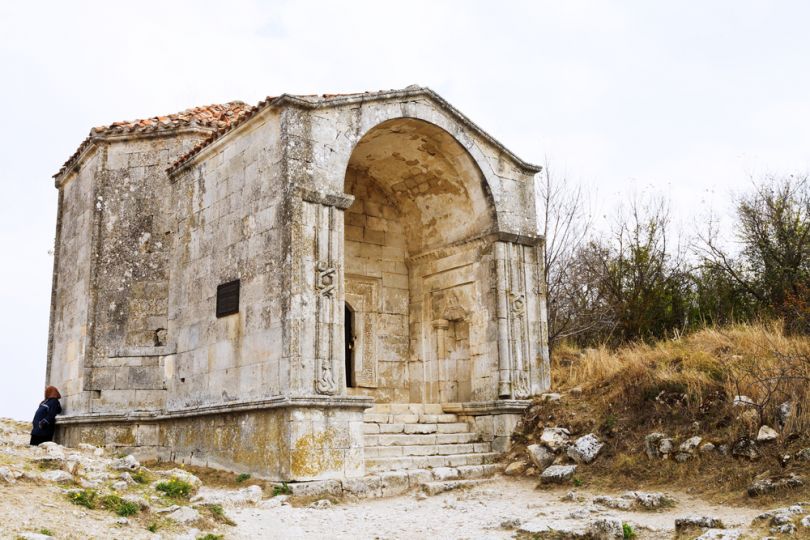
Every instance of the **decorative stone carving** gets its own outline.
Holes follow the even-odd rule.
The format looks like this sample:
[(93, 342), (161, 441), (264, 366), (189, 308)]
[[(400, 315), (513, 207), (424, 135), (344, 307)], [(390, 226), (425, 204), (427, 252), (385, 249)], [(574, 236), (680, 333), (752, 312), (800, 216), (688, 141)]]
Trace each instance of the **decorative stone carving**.
[(317, 263), (316, 268), (317, 275), (316, 288), (322, 296), (332, 297), (334, 293), (336, 276), (336, 268), (328, 262), (322, 261)]

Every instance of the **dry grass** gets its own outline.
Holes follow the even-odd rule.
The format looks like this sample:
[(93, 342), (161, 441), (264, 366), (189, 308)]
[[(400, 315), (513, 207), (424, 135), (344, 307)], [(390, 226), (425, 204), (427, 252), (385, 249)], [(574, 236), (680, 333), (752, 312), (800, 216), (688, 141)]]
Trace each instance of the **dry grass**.
[[(757, 477), (794, 471), (810, 480), (808, 463), (794, 461), (784, 468), (779, 457), (810, 445), (810, 406), (810, 339), (785, 336), (777, 324), (703, 330), (682, 338), (650, 344), (638, 344), (615, 350), (599, 348), (582, 351), (566, 346), (556, 349), (552, 374), (554, 390), (567, 394), (560, 403), (536, 403), (528, 411), (515, 436), (515, 454), (520, 453), (523, 445), (535, 441), (544, 427), (565, 426), (575, 434), (596, 433), (607, 443), (602, 456), (592, 465), (581, 469), (580, 480), (590, 484), (619, 488), (636, 488), (642, 485), (680, 487), (723, 500), (743, 500), (746, 486)], [(794, 413), (777, 442), (762, 446), (763, 458), (752, 463), (717, 454), (701, 455), (685, 464), (648, 459), (643, 451), (643, 438), (652, 431), (662, 431), (680, 441), (695, 434), (717, 444), (731, 444), (740, 437), (755, 437), (762, 422), (777, 428), (777, 407), (786, 400), (794, 403)], [(759, 407), (734, 407), (732, 401), (739, 393), (752, 398)], [(582, 392), (569, 392), (577, 387)]]
[(554, 387), (564, 391), (578, 386), (588, 393), (599, 393), (604, 398), (615, 402), (641, 395), (647, 402), (651, 399), (675, 399), (681, 393), (688, 409), (694, 412), (705, 406), (707, 400), (731, 400), (739, 394), (749, 397), (762, 406), (762, 422), (775, 423), (777, 406), (789, 400), (796, 405), (789, 429), (806, 432), (810, 425), (810, 408), (801, 406), (810, 402), (810, 340), (804, 337), (789, 337), (782, 332), (779, 323), (768, 325), (742, 325), (719, 329), (706, 329), (686, 337), (649, 344), (637, 344), (613, 351), (603, 347), (577, 352), (568, 346), (560, 350), (553, 371)]

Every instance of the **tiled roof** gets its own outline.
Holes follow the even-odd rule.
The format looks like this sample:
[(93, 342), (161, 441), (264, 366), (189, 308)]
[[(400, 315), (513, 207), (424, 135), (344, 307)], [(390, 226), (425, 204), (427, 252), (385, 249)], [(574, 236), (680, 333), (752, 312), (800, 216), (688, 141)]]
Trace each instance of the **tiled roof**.
[(92, 128), (89, 135), (80, 145), (74, 154), (67, 160), (59, 171), (54, 177), (58, 177), (75, 164), (79, 157), (93, 142), (96, 137), (108, 135), (147, 134), (172, 131), (182, 128), (200, 128), (211, 130), (215, 133), (226, 128), (231, 125), (238, 122), (255, 108), (240, 101), (234, 101), (223, 104), (216, 104), (191, 108), (177, 113), (130, 121), (116, 122), (109, 125)]

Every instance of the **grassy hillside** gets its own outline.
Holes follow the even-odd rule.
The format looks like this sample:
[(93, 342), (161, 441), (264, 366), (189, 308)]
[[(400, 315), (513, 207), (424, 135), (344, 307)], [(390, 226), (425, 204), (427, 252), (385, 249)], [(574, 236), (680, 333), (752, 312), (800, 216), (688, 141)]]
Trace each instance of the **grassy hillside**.
[[(594, 464), (579, 468), (576, 483), (603, 484), (618, 488), (633, 488), (642, 485), (667, 485), (691, 489), (726, 500), (745, 497), (746, 486), (759, 478), (796, 472), (810, 482), (810, 461), (801, 459), (800, 450), (810, 447), (810, 339), (784, 336), (778, 325), (762, 326), (738, 326), (722, 329), (707, 329), (679, 339), (630, 346), (613, 351), (603, 348), (580, 351), (570, 348), (557, 349), (553, 366), (553, 389), (563, 395), (560, 401), (537, 401), (526, 413), (514, 437), (513, 459), (521, 457), (524, 446), (537, 441), (544, 427), (566, 427), (576, 436), (593, 432), (607, 444)], [(683, 464), (670, 459), (650, 459), (644, 452), (644, 437), (652, 432), (663, 432), (679, 443), (696, 434), (717, 447), (713, 452), (699, 452)], [(761, 458), (752, 461), (720, 452), (721, 445), (730, 450), (741, 438), (755, 439), (762, 424), (779, 431), (777, 441), (757, 443)], [(762, 498), (763, 502), (810, 494), (806, 487)], [(790, 402), (791, 414), (780, 421), (779, 406)], [(735, 395), (750, 398), (750, 404), (734, 404)]]

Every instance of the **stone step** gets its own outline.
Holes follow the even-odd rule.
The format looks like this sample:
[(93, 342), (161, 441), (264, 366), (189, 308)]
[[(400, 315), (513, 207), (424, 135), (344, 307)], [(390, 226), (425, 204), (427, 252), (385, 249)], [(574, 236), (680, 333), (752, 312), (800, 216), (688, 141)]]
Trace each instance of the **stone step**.
[(378, 434), (366, 434), (364, 437), (364, 447), (389, 446), (429, 446), (451, 444), (459, 444), (477, 442), (481, 439), (477, 433), (469, 432), (462, 432), (460, 433), (447, 433), (413, 434), (398, 433), (386, 434), (382, 433)]
[(420, 456), (443, 455), (478, 453), (487, 453), (491, 452), (491, 444), (487, 442), (431, 445), (397, 446), (366, 446), (364, 450), (366, 458), (413, 456)]
[(365, 462), (367, 472), (372, 473), (376, 472), (415, 469), (425, 469), (447, 467), (453, 468), (458, 467), (489, 464), (494, 463), (501, 454), (490, 451), (489, 453), (472, 453), (447, 455), (419, 456), (386, 457), (366, 458)]
[(467, 424), (462, 422), (442, 423), (372, 423), (366, 422), (364, 425), (364, 432), (368, 434), (385, 433), (425, 434), (438, 433), (461, 433), (470, 431)]
[(438, 415), (443, 414), (443, 408), (442, 404), (429, 404), (407, 403), (379, 403), (366, 410), (366, 413), (378, 414), (429, 414)]
[(364, 421), (368, 423), (389, 424), (409, 424), (413, 425), (424, 424), (436, 424), (459, 423), (458, 415), (446, 413), (438, 414), (410, 413), (365, 412), (364, 415)]

